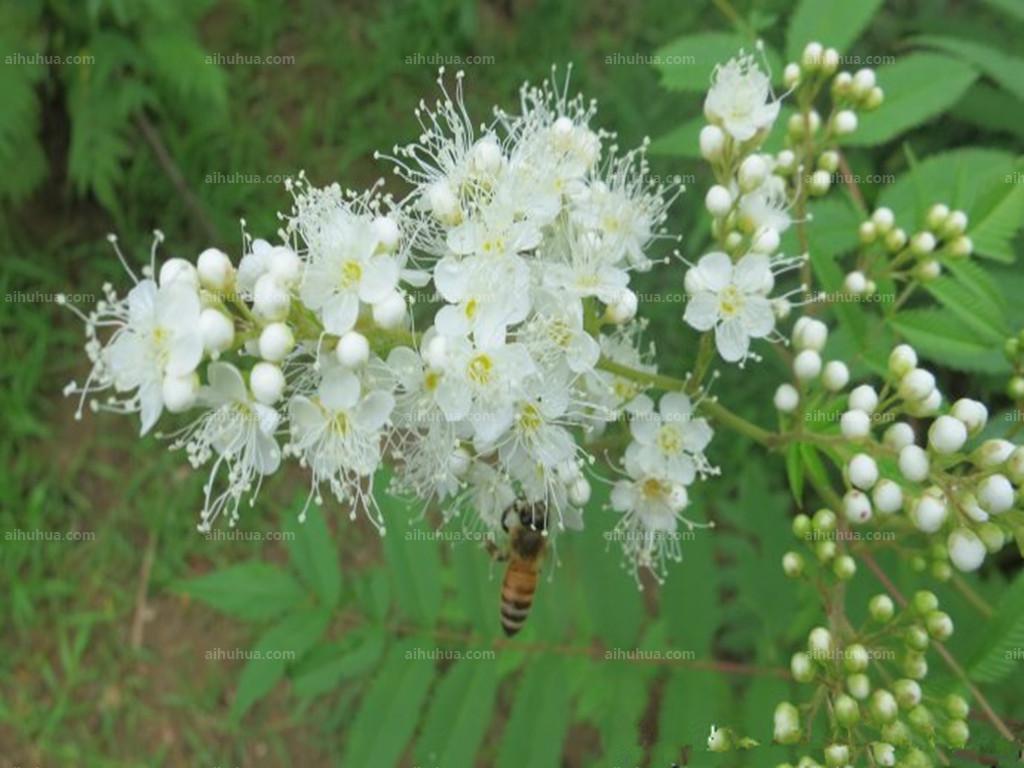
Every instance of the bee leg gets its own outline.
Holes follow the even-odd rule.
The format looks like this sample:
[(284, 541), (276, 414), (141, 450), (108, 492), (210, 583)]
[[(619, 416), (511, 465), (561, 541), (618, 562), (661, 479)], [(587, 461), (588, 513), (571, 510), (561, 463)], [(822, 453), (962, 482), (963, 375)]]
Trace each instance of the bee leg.
[(491, 556), (492, 560), (499, 562), (503, 562), (508, 560), (508, 553), (500, 548), (492, 541), (488, 540), (484, 545), (486, 550)]

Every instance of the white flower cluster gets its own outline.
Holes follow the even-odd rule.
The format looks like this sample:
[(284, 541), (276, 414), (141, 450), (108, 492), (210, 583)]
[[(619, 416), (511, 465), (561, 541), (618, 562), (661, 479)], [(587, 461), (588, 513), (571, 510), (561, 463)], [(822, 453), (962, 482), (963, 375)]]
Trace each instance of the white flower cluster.
[[(192, 465), (212, 464), (200, 528), (207, 529), (223, 510), (234, 524), (242, 498), (253, 501), (264, 477), (278, 471), (282, 458), (293, 457), (310, 472), (310, 499), (320, 504), (324, 490), (353, 511), (364, 510), (383, 532), (384, 521), (373, 497), (373, 477), (386, 459), (394, 467), (392, 490), (443, 505), (447, 519), (469, 509), (489, 530), (500, 530), (504, 510), (518, 497), (548, 509), (547, 531), (580, 524), (580, 511), (590, 498), (589, 456), (580, 438), (596, 435), (629, 408), (636, 443), (624, 460), (629, 479), (616, 486), (613, 506), (623, 514), (623, 545), (633, 565), (649, 566), (660, 558), (655, 536), (674, 529), (689, 483), (709, 469), (702, 453), (712, 433), (685, 395), (665, 395), (658, 413), (635, 382), (600, 369), (601, 358), (642, 371), (654, 370), (641, 348), (630, 271), (650, 268), (650, 243), (662, 236), (667, 207), (682, 187), (651, 182), (643, 148), (620, 154), (612, 135), (590, 128), (595, 106), (552, 82), (522, 89), (519, 114), (497, 111), (491, 123), (475, 128), (463, 105), (461, 72), (453, 96), (442, 86), (442, 99), (416, 111), (422, 130), (417, 142), (394, 150), (395, 171), (413, 186), (400, 203), (375, 188), (363, 193), (311, 186), (303, 175), (287, 185), (295, 199), (276, 244), (244, 236), (244, 254), (236, 266), (224, 252), (208, 248), (194, 263), (177, 258), (147, 266), (134, 289), (121, 299), (108, 287), (106, 299), (85, 319), (93, 370), (85, 386), (68, 388), (83, 395), (114, 390), (103, 407), (142, 414), (142, 433), (151, 430), (163, 410), (199, 414), (172, 436), (174, 447), (185, 447)], [(417, 292), (433, 315), (422, 333), (412, 327)]]
[[(827, 339), (827, 328), (819, 320), (803, 317), (794, 328), (793, 344), (799, 350), (793, 365), (797, 386), (783, 383), (775, 393), (775, 406), (782, 412), (807, 420), (834, 413), (838, 417), (847, 486), (842, 512), (852, 525), (866, 523), (876, 513), (884, 518), (903, 512), (910, 525), (927, 535), (945, 533), (947, 554), (953, 565), (964, 572), (978, 569), (989, 552), (997, 552), (1013, 535), (1012, 524), (1000, 518), (1018, 506), (1024, 475), (1024, 448), (1004, 439), (980, 439), (988, 419), (987, 406), (976, 400), (962, 397), (946, 408), (934, 374), (920, 365), (915, 350), (907, 344), (896, 345), (889, 357), (888, 376), (880, 390), (866, 383), (845, 391), (851, 376), (845, 363), (835, 360), (823, 365), (821, 355)], [(919, 439), (911, 420), (932, 419), (926, 433)], [(933, 567), (938, 576), (948, 575), (948, 565), (939, 562)], [(814, 412), (800, 412), (802, 404), (815, 403)], [(882, 432), (881, 439), (875, 438), (876, 427)]]

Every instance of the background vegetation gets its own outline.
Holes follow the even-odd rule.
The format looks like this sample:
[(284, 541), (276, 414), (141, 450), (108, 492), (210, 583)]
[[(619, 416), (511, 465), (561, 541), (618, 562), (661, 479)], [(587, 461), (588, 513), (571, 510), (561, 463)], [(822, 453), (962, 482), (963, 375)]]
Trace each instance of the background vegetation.
[[(240, 215), (253, 233), (270, 235), (288, 201), (280, 178), (304, 168), (314, 182), (364, 185), (383, 173), (371, 152), (414, 137), (413, 105), (434, 95), (437, 64), (467, 69), (467, 100), (481, 118), (495, 103), (512, 106), (519, 83), (571, 62), (573, 85), (600, 100), (599, 125), (617, 130), (626, 146), (654, 137), (655, 172), (689, 177), (672, 222), (687, 257), (698, 257), (706, 237), (699, 218), (706, 178), (694, 158), (702, 95), (712, 65), (761, 35), (776, 69), (813, 37), (878, 67), (888, 104), (865, 121), (848, 156), (866, 200), (913, 212), (924, 191), (943, 185), (983, 229), (984, 271), (950, 279), (936, 309), (906, 308), (895, 325), (932, 360), (953, 368), (941, 387), (1010, 407), (1001, 393), (1012, 368), (1001, 355), (1002, 339), (1024, 326), (1024, 276), (1015, 264), (1024, 185), (992, 182), (1015, 172), (1024, 130), (1024, 59), (1018, 56), (1024, 13), (1018, 0), (701, 0), (333, 2), (232, 0), (21, 0), (0, 6), (0, 328), (0, 529), (0, 766), (390, 766), (571, 766), (766, 765), (779, 756), (769, 746), (752, 755), (710, 756), (703, 749), (709, 723), (728, 722), (767, 745), (772, 706), (789, 693), (788, 656), (818, 618), (816, 596), (799, 593), (777, 565), (792, 541), (788, 522), (796, 507), (782, 457), (757, 453), (741, 438), (720, 431), (710, 451), (723, 476), (699, 487), (693, 508), (719, 526), (684, 542), (684, 559), (662, 589), (648, 582), (640, 593), (601, 536), (613, 523), (596, 498), (585, 535), (565, 538), (559, 569), (543, 584), (528, 628), (511, 643), (497, 636), (497, 573), (477, 545), (431, 540), (432, 521), (396, 504), (387, 509), (393, 534), (382, 541), (368, 525), (328, 506), (300, 528), (294, 520), (303, 479), (274, 483), (241, 522), (251, 539), (205, 539), (195, 531), (202, 479), (156, 439), (139, 440), (129, 420), (89, 415), (78, 424), (59, 390), (83, 371), (81, 327), (52, 301), (52, 293), (96, 294), (103, 280), (124, 281), (102, 237), (113, 230), (141, 261), (155, 227), (168, 234), (166, 253), (193, 255), (212, 244), (238, 256)], [(1007, 553), (971, 583), (978, 595), (998, 607), (991, 626), (954, 587), (937, 589), (960, 628), (951, 645), (1011, 725), (1024, 721), (1024, 672), (1010, 651), (1024, 645), (1024, 596), (1017, 553)], [(684, 372), (692, 353), (679, 342), (681, 275), (660, 275), (641, 288), (660, 362), (671, 373)], [(720, 398), (763, 425), (774, 419), (769, 399), (785, 361), (771, 359), (752, 369), (727, 371), (715, 388)], [(816, 210), (815, 268), (824, 285), (840, 274), (833, 259), (854, 246), (858, 213), (843, 194)], [(884, 339), (845, 310), (839, 343), (867, 369)], [(880, 557), (905, 592), (932, 581), (894, 551)], [(854, 615), (879, 585), (863, 572), (848, 589)], [(978, 721), (978, 751), (1010, 755)], [(251, 648), (291, 653), (291, 660), (229, 658)], [(17, 533), (59, 533), (65, 540), (26, 540)]]

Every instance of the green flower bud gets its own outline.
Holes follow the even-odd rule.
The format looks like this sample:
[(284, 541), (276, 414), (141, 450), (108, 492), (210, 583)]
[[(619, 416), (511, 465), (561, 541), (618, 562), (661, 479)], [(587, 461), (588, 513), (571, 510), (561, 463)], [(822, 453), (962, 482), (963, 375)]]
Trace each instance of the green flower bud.
[(928, 634), (924, 628), (915, 624), (908, 628), (904, 633), (904, 642), (908, 648), (918, 651), (923, 651), (927, 649), (929, 645), (929, 639)]
[(922, 590), (915, 593), (912, 602), (912, 606), (916, 612), (922, 615), (927, 614), (937, 609), (939, 605), (938, 597), (932, 592), (926, 590)]
[(910, 564), (911, 568), (916, 572), (923, 572), (928, 566), (928, 561), (922, 555), (915, 555), (911, 557)]
[(894, 614), (894, 603), (886, 594), (880, 594), (873, 597), (868, 603), (869, 612), (873, 620), (880, 623), (884, 623), (890, 620)]
[(850, 695), (859, 701), (865, 700), (870, 693), (871, 687), (869, 677), (862, 673), (858, 673), (849, 676), (846, 681), (846, 685)]
[[(886, 724), (894, 722), (898, 713), (898, 705), (896, 700), (892, 694), (886, 689), (878, 689), (872, 694), (869, 705), (869, 710), (872, 717), (875, 721), (882, 724)], [(893, 741), (893, 738), (885, 737), (889, 741)]]
[(787, 577), (796, 578), (803, 574), (805, 563), (804, 558), (798, 553), (790, 551), (784, 554), (782, 561), (783, 570)]
[(802, 683), (809, 683), (815, 678), (815, 668), (809, 655), (803, 652), (796, 652), (791, 659), (791, 673), (796, 681)]
[(1008, 338), (1004, 345), (1004, 353), (1008, 359), (1012, 361), (1016, 358), (1020, 351), (1020, 343), (1019, 339), (1015, 337)]
[(792, 520), (792, 531), (795, 537), (799, 539), (807, 539), (812, 529), (811, 519), (805, 514), (799, 514)]
[(928, 669), (928, 665), (923, 653), (911, 652), (904, 658), (902, 666), (904, 674), (910, 678), (918, 680), (924, 679), (927, 675)]
[(727, 728), (718, 728), (712, 724), (707, 741), (709, 751), (721, 753), (731, 751), (734, 746), (733, 736), (731, 730)]
[(929, 634), (936, 640), (943, 641), (947, 639), (953, 634), (954, 628), (953, 622), (950, 616), (946, 613), (942, 611), (932, 611), (926, 618), (926, 624)]
[(968, 741), (970, 733), (967, 723), (963, 720), (956, 719), (948, 721), (943, 729), (943, 737), (953, 748), (964, 748)]
[(834, 558), (837, 550), (836, 542), (829, 540), (816, 542), (815, 551), (820, 562), (826, 562)]
[(930, 711), (923, 705), (918, 705), (910, 710), (907, 716), (907, 720), (912, 728), (923, 734), (931, 734), (934, 730), (934, 719)]
[(915, 680), (907, 679), (899, 679), (893, 685), (893, 692), (900, 707), (904, 709), (910, 709), (921, 703), (922, 693), (920, 686)]
[(860, 644), (851, 644), (845, 649), (844, 656), (844, 665), (847, 671), (852, 673), (857, 672), (862, 672), (867, 669), (870, 661), (870, 656), (866, 648)]
[(833, 645), (832, 636), (828, 629), (821, 627), (816, 627), (809, 632), (808, 639), (808, 651), (811, 659), (818, 661), (826, 661), (830, 659), (833, 651)]
[(970, 710), (968, 702), (961, 696), (957, 694), (949, 694), (944, 701), (945, 710), (950, 717), (956, 719), (966, 719)]
[(835, 513), (825, 507), (817, 511), (812, 519), (812, 523), (815, 531), (819, 533), (830, 533), (835, 530), (837, 521)]
[(837, 578), (843, 581), (847, 581), (853, 578), (856, 572), (856, 562), (850, 555), (843, 555), (836, 558), (833, 566), (833, 570)]
[(953, 573), (952, 567), (948, 562), (942, 561), (934, 561), (931, 565), (930, 570), (931, 574), (937, 581), (944, 582), (949, 580)]
[(933, 764), (929, 757), (920, 749), (914, 748), (905, 756), (902, 765), (906, 768), (933, 768)]
[(1014, 376), (1009, 381), (1007, 385), (1007, 393), (1010, 398), (1016, 401), (1024, 399), (1024, 377), (1018, 376)]
[(841, 768), (849, 763), (850, 755), (850, 751), (848, 746), (844, 744), (831, 744), (826, 746), (824, 752), (826, 765), (835, 768)]
[(835, 699), (833, 703), (833, 709), (838, 723), (846, 727), (852, 727), (858, 723), (860, 719), (860, 712), (858, 702), (847, 694), (840, 694)]
[(1003, 531), (997, 524), (990, 522), (985, 522), (976, 529), (976, 533), (983, 543), (989, 553), (995, 553), (1000, 551), (1006, 543), (1006, 537)]
[(886, 742), (874, 742), (871, 746), (871, 753), (877, 765), (887, 768), (896, 765), (895, 747), (891, 744)]
[(900, 747), (907, 746), (911, 740), (911, 733), (905, 722), (900, 720), (896, 720), (883, 726), (880, 733), (885, 741)]

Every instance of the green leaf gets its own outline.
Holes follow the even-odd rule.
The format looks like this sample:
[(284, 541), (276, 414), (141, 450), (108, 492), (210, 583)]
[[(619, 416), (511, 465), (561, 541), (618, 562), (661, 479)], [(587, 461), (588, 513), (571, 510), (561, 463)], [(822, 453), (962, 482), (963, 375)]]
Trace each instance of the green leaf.
[(969, 676), (977, 682), (995, 683), (1005, 678), (1014, 668), (1021, 659), (1021, 650), (1024, 646), (1024, 574), (1020, 574), (1003, 594), (988, 625), (981, 631), (977, 632), (979, 642), (967, 666)]
[(201, 48), (191, 29), (187, 27), (170, 27), (160, 24), (145, 30), (141, 38), (141, 48), (149, 60), (152, 75), (157, 82), (163, 84), (183, 99), (197, 101), (218, 112), (222, 112), (226, 108), (227, 92), (225, 76), (219, 64)]
[(300, 522), (297, 515), (289, 513), (285, 529), (292, 535), (287, 544), (291, 566), (297, 571), (304, 584), (312, 590), (327, 608), (333, 608), (337, 605), (341, 592), (341, 573), (335, 548), (335, 540), (326, 524), (324, 508), (311, 505), (307, 512), (305, 522)]
[(472, 766), (494, 712), (498, 683), (496, 664), (493, 660), (458, 660), (445, 674), (429, 703), (422, 731), (413, 751), (414, 763), (422, 765), (455, 766)]
[(230, 715), (237, 723), (253, 704), (269, 693), (288, 667), (298, 659), (315, 644), (326, 629), (330, 614), (325, 610), (318, 608), (304, 610), (287, 616), (263, 635), (257, 642), (253, 650), (253, 655), (247, 662), (242, 671)]
[(1024, 102), (1010, 98), (1006, 91), (983, 82), (979, 82), (974, 85), (955, 106), (950, 114), (958, 120), (981, 129), (988, 133), (1001, 132), (1011, 134), (1019, 139), (1024, 139)]
[(944, 306), (951, 310), (966, 325), (975, 331), (979, 339), (997, 346), (1009, 333), (1006, 320), (998, 306), (983, 296), (979, 295), (955, 279), (943, 277), (924, 283), (926, 290)]
[(372, 628), (355, 632), (342, 642), (330, 644), (310, 654), (295, 670), (292, 678), (296, 695), (310, 697), (329, 692), (343, 681), (366, 674), (378, 663), (383, 652), (386, 638), (382, 629)]
[(1024, 21), (1024, 6), (1017, 0), (982, 0), (990, 6), (1003, 12), (1017, 21)]
[(496, 768), (548, 768), (558, 764), (570, 719), (569, 688), (557, 682), (562, 674), (563, 661), (554, 656), (546, 655), (527, 667), (514, 693), (515, 697), (499, 746)]
[(815, 41), (843, 52), (860, 36), (882, 4), (882, 0), (800, 0), (790, 19), (787, 35), (787, 60), (798, 62), (807, 43)]
[(982, 341), (954, 314), (948, 310), (932, 309), (916, 309), (901, 312), (889, 322), (892, 326), (927, 359), (960, 370), (990, 373), (1005, 373), (1009, 371), (1009, 367), (1001, 351)]
[[(712, 724), (722, 724), (721, 716), (727, 709), (729, 694), (726, 682), (720, 673), (702, 670), (673, 669), (663, 690), (658, 716), (658, 740), (654, 747), (650, 766), (686, 765), (685, 755), (706, 755), (706, 740)], [(692, 765), (709, 766), (708, 762), (702, 760)]]
[(1009, 55), (992, 46), (957, 38), (933, 35), (926, 35), (911, 39), (912, 44), (940, 49), (973, 65), (1019, 99), (1024, 99), (1024, 59)]
[(301, 585), (287, 572), (263, 562), (251, 561), (177, 583), (173, 587), (175, 591), (188, 595), (207, 604), (220, 612), (245, 620), (259, 621), (275, 618), (301, 601), (304, 595)]
[(428, 660), (411, 658), (411, 653), (422, 647), (413, 640), (393, 647), (386, 655), (358, 709), (354, 720), (347, 729), (348, 739), (340, 765), (351, 766), (379, 766), (383, 768), (397, 764), (418, 724), (429, 689), (436, 674), (435, 664)]
[(640, 743), (640, 722), (648, 702), (647, 684), (654, 671), (654, 667), (633, 665), (627, 661), (592, 664), (586, 678), (588, 691), (595, 697), (598, 705), (587, 719), (593, 722), (601, 736), (602, 748), (601, 765), (619, 766), (637, 765), (642, 761), (643, 749)]
[(419, 536), (425, 529), (425, 520), (413, 522), (417, 513), (416, 506), (388, 495), (386, 477), (382, 476), (377, 484), (377, 496), (388, 530), (382, 541), (388, 572), (394, 583), (393, 593), (399, 609), (405, 615), (415, 619), (424, 627), (432, 626), (440, 613), (442, 593), (441, 562), (437, 539), (431, 536)]
[(676, 157), (696, 159), (700, 158), (699, 135), (701, 130), (707, 123), (706, 119), (701, 115), (670, 131), (652, 142), (650, 150), (653, 154)]
[(1013, 240), (1024, 223), (1024, 175), (1018, 162), (1010, 172), (997, 172), (983, 180), (983, 192), (980, 196), (975, 207), (970, 211), (969, 233), (976, 253), (1008, 264), (1015, 260)]
[[(702, 93), (708, 89), (714, 68), (719, 64), (723, 64), (738, 54), (741, 49), (750, 52), (754, 51), (754, 43), (738, 34), (723, 32), (710, 32), (681, 37), (659, 49), (655, 54), (655, 67), (661, 74), (661, 83), (667, 90)], [(781, 59), (770, 49), (766, 49), (765, 54), (772, 72), (777, 75), (781, 72)]]
[(789, 485), (793, 498), (799, 507), (803, 508), (804, 470), (804, 464), (800, 449), (800, 443), (793, 443), (787, 448), (786, 457), (786, 468)]
[(897, 62), (879, 67), (877, 71), (878, 82), (885, 91), (885, 102), (880, 109), (862, 116), (858, 130), (844, 140), (845, 144), (855, 146), (872, 146), (886, 142), (906, 131), (929, 121), (954, 105), (975, 80), (978, 75), (973, 68), (956, 59), (936, 54), (919, 52), (902, 58)]

